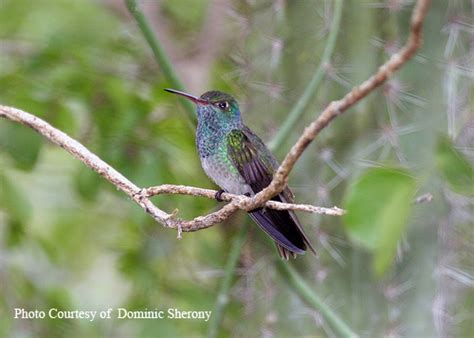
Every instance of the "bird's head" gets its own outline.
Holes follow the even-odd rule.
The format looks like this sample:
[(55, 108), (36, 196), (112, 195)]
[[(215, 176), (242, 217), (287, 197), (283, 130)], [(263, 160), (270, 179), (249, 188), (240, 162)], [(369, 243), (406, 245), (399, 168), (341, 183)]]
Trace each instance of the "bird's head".
[(240, 122), (240, 111), (238, 103), (231, 95), (215, 90), (206, 92), (199, 97), (180, 91), (172, 89), (164, 89), (167, 91), (184, 97), (190, 100), (196, 104), (198, 117), (199, 121), (204, 120), (214, 120), (231, 123)]

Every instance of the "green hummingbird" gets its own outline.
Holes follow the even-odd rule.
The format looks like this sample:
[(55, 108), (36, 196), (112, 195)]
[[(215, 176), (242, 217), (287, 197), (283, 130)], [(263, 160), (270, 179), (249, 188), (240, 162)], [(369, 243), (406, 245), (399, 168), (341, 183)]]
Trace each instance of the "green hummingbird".
[[(198, 97), (173, 89), (164, 89), (167, 91), (184, 97), (195, 103), (197, 107), (198, 123), (196, 134), (196, 143), (202, 166), (206, 174), (222, 189), (216, 195), (216, 199), (220, 200), (220, 194), (225, 191), (230, 193), (250, 196), (254, 195), (269, 185), (279, 165), (277, 161), (261, 139), (256, 135), (243, 123), (238, 103), (231, 95), (218, 91), (209, 91)], [(305, 252), (308, 247), (314, 254), (315, 252), (298, 219), (293, 211), (281, 211), (262, 207), (248, 212), (251, 217), (275, 242), (280, 256), (285, 259)], [(276, 201), (292, 203), (294, 196), (287, 186), (281, 193), (272, 199)]]

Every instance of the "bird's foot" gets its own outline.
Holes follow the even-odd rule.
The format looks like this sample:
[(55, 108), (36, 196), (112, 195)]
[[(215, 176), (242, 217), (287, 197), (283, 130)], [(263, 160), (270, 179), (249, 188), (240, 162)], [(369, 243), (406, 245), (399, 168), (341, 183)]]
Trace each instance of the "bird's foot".
[(215, 199), (220, 202), (223, 202), (222, 195), (225, 191), (226, 190), (221, 189), (219, 190), (215, 193)]

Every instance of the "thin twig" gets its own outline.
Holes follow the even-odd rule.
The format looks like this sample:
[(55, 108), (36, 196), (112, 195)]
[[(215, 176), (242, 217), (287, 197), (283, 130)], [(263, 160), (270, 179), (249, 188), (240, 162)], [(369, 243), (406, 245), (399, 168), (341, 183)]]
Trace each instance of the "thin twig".
[[(144, 190), (143, 193), (145, 196), (149, 197), (161, 194), (176, 194), (196, 196), (204, 197), (210, 199), (215, 199), (216, 190), (199, 188), (190, 186), (165, 184), (159, 186), (151, 187)], [(266, 207), (277, 210), (290, 210), (303, 211), (318, 214), (342, 216), (346, 211), (335, 206), (331, 208), (319, 207), (307, 204), (300, 204), (284, 203), (270, 200), (264, 203)], [(222, 193), (220, 196), (222, 200), (227, 202), (234, 201), (237, 207), (247, 211), (251, 210), (246, 207), (251, 198), (244, 195), (238, 195), (227, 193)]]

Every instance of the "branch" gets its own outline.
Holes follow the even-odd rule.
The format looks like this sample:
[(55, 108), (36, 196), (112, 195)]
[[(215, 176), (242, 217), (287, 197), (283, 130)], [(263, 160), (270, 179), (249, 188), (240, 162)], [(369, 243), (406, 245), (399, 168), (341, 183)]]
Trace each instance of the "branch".
[[(156, 206), (148, 198), (158, 194), (181, 194), (215, 198), (216, 190), (203, 189), (185, 186), (165, 185), (143, 189), (137, 186), (108, 164), (90, 151), (80, 143), (36, 116), (15, 108), (0, 105), (0, 116), (27, 126), (41, 134), (65, 150), (124, 192), (158, 222), (169, 228), (178, 229), (178, 238), (182, 232), (191, 232), (206, 228), (223, 221), (239, 209), (250, 210), (245, 208), (252, 199), (248, 197), (224, 193), (222, 199), (231, 202), (219, 210), (204, 216), (200, 216), (188, 221), (177, 218), (175, 212), (171, 214), (167, 213)], [(269, 208), (281, 210), (297, 210), (321, 214), (341, 216), (345, 212), (337, 207), (331, 208), (324, 208), (311, 205), (282, 203), (274, 201), (268, 201), (264, 205)]]
[(168, 214), (155, 206), (147, 198), (141, 198), (141, 189), (126, 178), (120, 173), (87, 149), (86, 147), (63, 132), (53, 127), (48, 123), (41, 119), (33, 115), (18, 109), (11, 107), (0, 105), (0, 116), (27, 126), (41, 134), (51, 141), (65, 150), (80, 161), (103, 177), (125, 193), (137, 203), (158, 222), (169, 226), (170, 219), (173, 215)]

